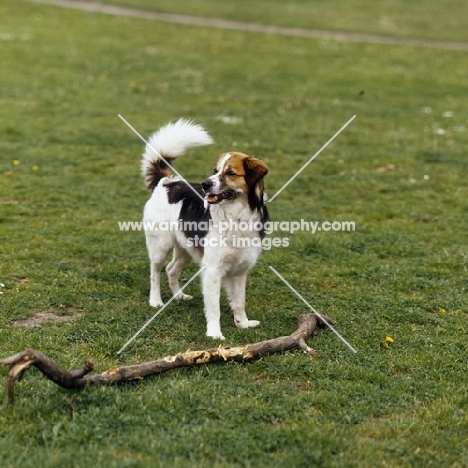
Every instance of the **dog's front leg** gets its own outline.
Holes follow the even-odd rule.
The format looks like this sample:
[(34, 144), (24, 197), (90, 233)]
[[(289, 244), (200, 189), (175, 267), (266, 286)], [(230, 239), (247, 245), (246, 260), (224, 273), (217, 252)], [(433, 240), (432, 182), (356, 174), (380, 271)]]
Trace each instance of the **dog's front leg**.
[(234, 276), (226, 276), (224, 279), (225, 288), (229, 298), (230, 304), (234, 314), (234, 322), (237, 327), (238, 328), (242, 329), (259, 326), (260, 322), (256, 320), (248, 320), (245, 310), (245, 294), (247, 273)]
[(202, 283), (203, 287), (204, 303), (205, 315), (207, 323), (207, 336), (212, 338), (224, 340), (224, 336), (222, 334), (220, 324), (220, 301), (221, 279), (218, 270), (207, 267), (203, 274)]

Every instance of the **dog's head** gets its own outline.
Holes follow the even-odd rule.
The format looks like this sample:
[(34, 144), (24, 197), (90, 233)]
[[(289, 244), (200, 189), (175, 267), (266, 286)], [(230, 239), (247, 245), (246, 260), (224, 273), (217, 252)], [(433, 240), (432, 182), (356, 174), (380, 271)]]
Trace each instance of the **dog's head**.
[(238, 200), (248, 203), (252, 210), (260, 207), (263, 203), (264, 184), (263, 179), (268, 172), (268, 168), (264, 162), (259, 159), (237, 152), (229, 152), (221, 155), (218, 160), (214, 168), (214, 174), (202, 183), (202, 187), (205, 193), (205, 200), (210, 204), (214, 204), (225, 203), (229, 201)]

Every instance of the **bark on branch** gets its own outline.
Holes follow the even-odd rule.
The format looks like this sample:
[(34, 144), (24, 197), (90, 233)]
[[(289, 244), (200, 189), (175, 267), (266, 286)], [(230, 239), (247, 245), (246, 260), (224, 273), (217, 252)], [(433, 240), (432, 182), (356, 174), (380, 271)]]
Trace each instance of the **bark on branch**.
[(9, 402), (14, 403), (15, 382), (20, 380), (28, 369), (33, 366), (42, 372), (45, 377), (66, 389), (79, 389), (89, 385), (111, 385), (134, 380), (138, 380), (180, 367), (203, 364), (232, 361), (243, 361), (257, 358), (263, 355), (281, 352), (293, 349), (301, 349), (310, 354), (317, 353), (305, 343), (310, 336), (316, 332), (317, 327), (326, 328), (326, 322), (331, 325), (336, 324), (333, 320), (322, 315), (309, 314), (299, 316), (297, 329), (290, 336), (283, 336), (269, 340), (243, 346), (233, 347), (220, 346), (216, 348), (197, 351), (188, 351), (172, 356), (167, 356), (158, 360), (110, 369), (100, 374), (89, 375), (94, 366), (92, 361), (86, 361), (82, 368), (68, 372), (62, 369), (52, 360), (37, 350), (28, 349), (7, 358), (0, 360), (0, 366), (10, 366), (7, 381), (7, 393)]

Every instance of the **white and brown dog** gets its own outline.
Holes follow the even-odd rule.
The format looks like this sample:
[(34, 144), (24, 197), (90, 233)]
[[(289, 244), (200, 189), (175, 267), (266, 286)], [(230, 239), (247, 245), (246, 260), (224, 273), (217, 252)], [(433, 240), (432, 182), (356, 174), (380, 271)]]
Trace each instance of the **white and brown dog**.
[(205, 314), (207, 322), (207, 336), (224, 340), (220, 326), (220, 300), (221, 284), (225, 287), (234, 315), (235, 325), (239, 328), (256, 327), (260, 322), (247, 319), (245, 311), (245, 292), (247, 272), (254, 266), (262, 250), (263, 228), (269, 217), (265, 204), (264, 185), (263, 179), (269, 170), (263, 161), (237, 152), (223, 153), (216, 162), (213, 175), (200, 184), (189, 183), (176, 176), (169, 165), (188, 148), (212, 143), (212, 139), (200, 125), (181, 119), (175, 123), (166, 125), (150, 137), (143, 156), (142, 169), (147, 188), (153, 191), (144, 211), (144, 225), (154, 227), (146, 230), (146, 241), (151, 264), (151, 282), (150, 305), (156, 307), (163, 306), (160, 291), (160, 270), (169, 252), (173, 250), (173, 257), (166, 269), (171, 290), (177, 299), (191, 299), (180, 290), (178, 279), (183, 266), (193, 259), (203, 265), (202, 278)]

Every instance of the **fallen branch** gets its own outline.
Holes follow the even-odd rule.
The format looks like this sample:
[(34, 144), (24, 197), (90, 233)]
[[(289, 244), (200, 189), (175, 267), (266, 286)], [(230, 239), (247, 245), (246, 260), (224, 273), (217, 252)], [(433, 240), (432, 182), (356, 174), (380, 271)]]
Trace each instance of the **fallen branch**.
[(0, 360), (0, 366), (10, 366), (7, 381), (7, 393), (9, 402), (14, 403), (15, 382), (21, 380), (25, 372), (33, 366), (42, 372), (44, 376), (63, 388), (70, 389), (79, 389), (89, 385), (111, 385), (134, 380), (138, 380), (180, 367), (219, 362), (250, 360), (263, 355), (275, 353), (293, 349), (300, 349), (310, 354), (318, 353), (308, 346), (306, 342), (309, 337), (316, 332), (317, 327), (326, 328), (325, 321), (332, 325), (336, 323), (330, 318), (313, 314), (299, 315), (297, 328), (290, 336), (284, 336), (261, 342), (235, 347), (222, 347), (197, 351), (188, 351), (153, 361), (110, 369), (100, 374), (87, 375), (92, 371), (94, 366), (91, 361), (86, 361), (81, 369), (68, 372), (62, 369), (52, 360), (37, 350), (28, 349), (7, 358)]

